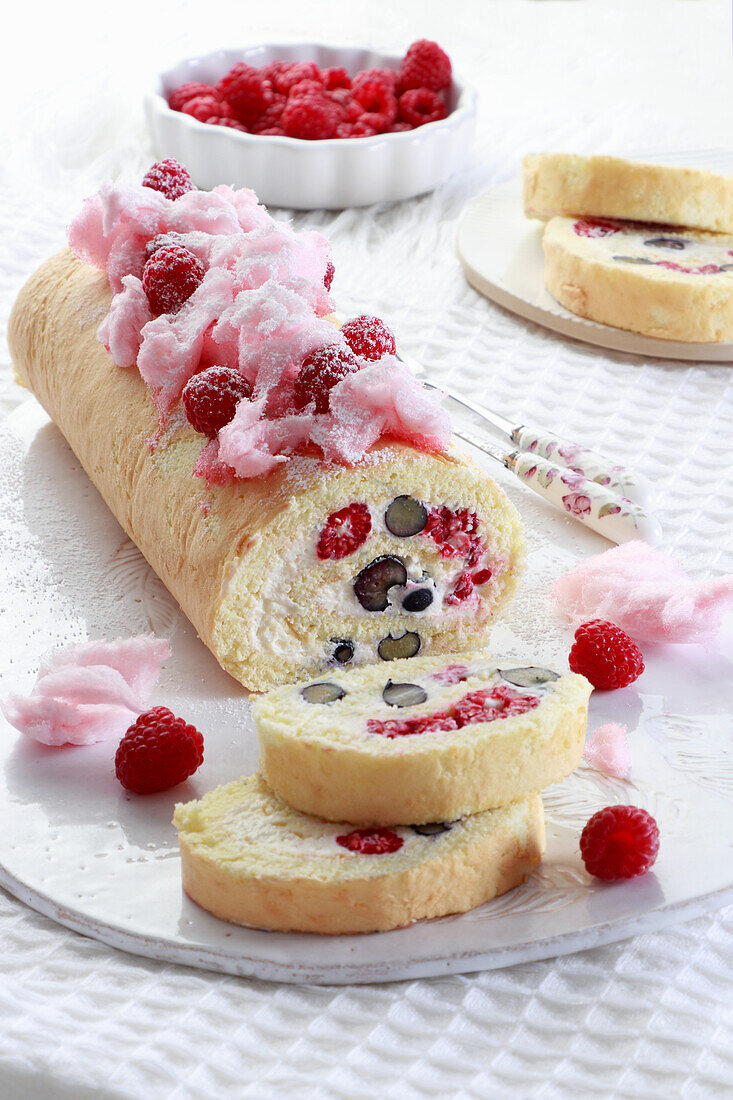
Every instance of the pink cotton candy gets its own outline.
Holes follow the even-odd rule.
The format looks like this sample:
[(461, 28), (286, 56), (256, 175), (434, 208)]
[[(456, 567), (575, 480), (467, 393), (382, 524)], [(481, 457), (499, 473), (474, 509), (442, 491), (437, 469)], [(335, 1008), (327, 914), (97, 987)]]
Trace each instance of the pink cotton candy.
[(733, 602), (733, 574), (701, 582), (691, 581), (683, 568), (673, 558), (637, 539), (582, 561), (555, 583), (551, 594), (561, 614), (574, 626), (594, 618), (603, 618), (613, 622), (638, 641), (683, 643), (708, 640), (719, 632), (724, 614)]
[(34, 686), (29, 696), (10, 695), (2, 704), (2, 710), (9, 722), (27, 736), (47, 745), (56, 746), (67, 744), (83, 745), (123, 736), (127, 728), (144, 709), (163, 662), (171, 654), (168, 643), (150, 634), (107, 643), (95, 642), (71, 645), (44, 654)]
[(286, 461), (288, 456), (308, 440), (314, 417), (310, 414), (292, 415), (275, 420), (263, 419), (265, 398), (255, 401), (244, 400), (239, 403), (234, 419), (219, 432), (218, 459), (233, 469), (237, 477), (248, 478), (260, 476), (271, 472)]
[(136, 364), (142, 340), (142, 330), (153, 318), (147, 297), (143, 289), (141, 280), (131, 275), (123, 277), (121, 292), (113, 299), (110, 310), (97, 333), (97, 337), (107, 348), (117, 366), (129, 368)]
[(631, 760), (626, 726), (611, 722), (597, 728), (586, 742), (583, 757), (592, 767), (607, 774), (621, 778), (627, 778), (630, 772)]

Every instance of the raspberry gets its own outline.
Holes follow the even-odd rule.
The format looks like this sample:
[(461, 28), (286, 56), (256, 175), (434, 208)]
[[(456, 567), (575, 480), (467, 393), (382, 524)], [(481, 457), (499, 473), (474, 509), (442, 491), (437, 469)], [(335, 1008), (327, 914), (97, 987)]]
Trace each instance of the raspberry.
[(138, 794), (156, 793), (174, 787), (191, 776), (203, 762), (203, 737), (195, 727), (174, 716), (168, 708), (156, 707), (142, 714), (129, 728), (120, 742), (115, 757), (116, 776), (126, 789)]
[(329, 259), (323, 281), (326, 290), (330, 291), (335, 273), (335, 268), (332, 262)]
[(393, 133), (410, 131), (415, 128), (408, 122), (398, 120), (390, 126), (388, 132)]
[(207, 124), (222, 126), (246, 133), (249, 132), (246, 126), (234, 118), (213, 115), (205, 120)]
[(288, 63), (281, 60), (275, 60), (259, 68), (259, 72), (263, 79), (269, 82), (275, 90), (278, 78), (288, 67)]
[(146, 259), (149, 259), (155, 252), (164, 247), (175, 245), (183, 245), (184, 235), (174, 231), (159, 234), (146, 244)]
[(316, 64), (312, 62), (298, 62), (285, 65), (276, 77), (275, 82), (275, 90), (287, 96), (292, 87), (305, 80), (313, 80), (322, 85), (323, 81), (321, 73)]
[(173, 159), (165, 159), (152, 165), (142, 180), (142, 186), (157, 190), (169, 199), (174, 200), (195, 188), (189, 173), (183, 166)]
[(272, 101), (272, 86), (262, 77), (261, 72), (242, 62), (235, 65), (218, 83), (216, 87), (220, 95), (230, 106), (236, 118), (245, 125), (250, 126)]
[(580, 837), (580, 851), (586, 870), (597, 878), (608, 881), (639, 876), (647, 872), (656, 860), (659, 847), (659, 830), (655, 820), (646, 810), (633, 806), (608, 806), (593, 815), (586, 824)]
[(205, 272), (204, 266), (198, 258), (186, 248), (178, 245), (170, 245), (158, 249), (146, 262), (142, 279), (143, 287), (152, 310), (157, 315), (177, 312), (194, 292), (203, 280)]
[(375, 361), (387, 354), (395, 355), (396, 349), (395, 336), (380, 318), (367, 315), (360, 315), (344, 324), (341, 331), (345, 340), (355, 354), (371, 361)]
[(324, 87), (320, 82), (310, 79), (305, 79), (292, 86), (287, 97), (288, 101), (305, 96), (312, 93), (319, 95), (324, 95)]
[(182, 85), (171, 93), (168, 99), (168, 104), (171, 109), (179, 112), (183, 109), (184, 104), (195, 97), (205, 95), (214, 97), (218, 99), (218, 94), (214, 86), (199, 82), (189, 82)]
[(478, 559), (477, 555), (483, 548), (477, 537), (478, 519), (476, 513), (463, 509), (453, 511), (446, 506), (430, 508), (428, 515), (428, 520), (422, 534), (430, 536), (436, 544), (443, 559), (450, 558), (464, 557), (468, 566), (474, 564)]
[(627, 686), (635, 681), (644, 670), (643, 654), (627, 634), (613, 623), (598, 619), (583, 624), (575, 631), (575, 640), (569, 655), (569, 664), (572, 671), (584, 675), (596, 689), (611, 690)]
[(387, 69), (375, 68), (364, 70), (357, 74), (352, 83), (352, 88), (354, 92), (362, 86), (366, 84), (371, 84), (376, 81), (389, 91), (396, 95), (398, 79), (398, 74)]
[(345, 69), (341, 67), (334, 67), (322, 70), (322, 75), (325, 86), (327, 90), (332, 91), (336, 89), (350, 89), (352, 85), (351, 79)]
[(327, 413), (330, 407), (330, 390), (348, 374), (358, 370), (358, 364), (350, 349), (335, 345), (329, 345), (317, 349), (304, 359), (294, 386), (294, 399), (297, 408), (302, 409), (314, 400), (316, 413)]
[(351, 131), (347, 136), (354, 138), (358, 138), (375, 136), (377, 132), (375, 128), (367, 123), (363, 116), (351, 125)]
[(427, 89), (436, 92), (450, 85), (452, 71), (450, 59), (437, 43), (423, 38), (413, 43), (408, 49), (399, 69), (399, 80), (403, 89)]
[(355, 551), (366, 541), (371, 530), (371, 516), (368, 506), (364, 503), (353, 503), (329, 515), (325, 525), (319, 536), (316, 549), (317, 557), (321, 560), (339, 560)]
[(472, 579), (474, 586), (480, 586), (486, 583), (492, 576), (492, 570), (488, 567), (473, 573)]
[(269, 130), (275, 127), (280, 127), (283, 112), (287, 102), (286, 97), (279, 93), (275, 93), (269, 105), (265, 110), (252, 125), (252, 133), (261, 133), (265, 130)]
[(331, 95), (331, 99), (335, 101), (340, 107), (342, 112), (343, 121), (347, 123), (356, 121), (362, 116), (364, 109), (360, 103), (354, 98), (350, 90), (342, 89), (336, 89)]
[(468, 571), (465, 570), (460, 573), (452, 592), (445, 597), (445, 603), (449, 605), (457, 605), (470, 598), (474, 590), (474, 583), (473, 579)]
[(397, 112), (397, 101), (392, 88), (379, 78), (374, 78), (367, 80), (363, 80), (353, 86), (354, 97), (364, 109), (362, 120), (379, 132), (384, 132), (396, 118)]
[(206, 122), (210, 117), (231, 117), (232, 111), (228, 104), (217, 97), (208, 95), (202, 95), (193, 98), (185, 103), (182, 108), (182, 112), (202, 122)]
[(308, 140), (327, 139), (333, 137), (340, 120), (340, 107), (322, 91), (320, 92), (309, 92), (289, 99), (282, 116), (282, 126), (288, 136)]
[(188, 421), (196, 431), (212, 438), (227, 424), (233, 419), (237, 405), (242, 399), (249, 399), (252, 395), (252, 386), (238, 371), (221, 366), (212, 366), (190, 378), (182, 392), (182, 399)]
[(277, 126), (255, 131), (258, 136), (286, 136), (284, 130)]
[[(522, 714), (536, 707), (540, 701), (538, 697), (523, 695), (504, 685), (498, 685), (492, 689), (480, 689), (467, 694), (446, 712), (442, 711), (405, 719), (367, 720), (367, 731), (392, 739), (396, 737), (455, 730), (474, 723), (498, 720)], [(432, 677), (444, 683), (456, 683), (465, 679), (469, 671), (461, 666), (451, 666), (443, 672)], [(444, 678), (451, 669), (456, 669), (456, 678)]]
[(470, 669), (466, 666), (458, 664), (450, 664), (444, 669), (432, 674), (430, 678), (440, 684), (449, 685), (465, 681), (470, 675)]
[(583, 237), (594, 238), (602, 238), (613, 234), (620, 231), (620, 227), (610, 222), (606, 222), (599, 220), (593, 220), (583, 219), (576, 222), (573, 227), (576, 234)]
[(410, 123), (414, 128), (428, 123), (446, 118), (447, 111), (444, 103), (436, 93), (426, 88), (419, 88), (406, 91), (399, 98), (399, 116), (401, 120)]
[(355, 830), (348, 834), (338, 835), (335, 840), (339, 845), (351, 851), (369, 855), (391, 853), (399, 850), (403, 845), (403, 839), (391, 829), (383, 828), (364, 828)]

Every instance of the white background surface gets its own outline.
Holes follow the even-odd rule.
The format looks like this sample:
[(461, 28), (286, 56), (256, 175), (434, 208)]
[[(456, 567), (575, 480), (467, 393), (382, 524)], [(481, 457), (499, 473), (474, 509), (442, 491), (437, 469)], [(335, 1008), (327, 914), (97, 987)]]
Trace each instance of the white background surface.
[[(517, 172), (521, 154), (546, 149), (598, 152), (719, 148), (731, 142), (730, 11), (726, 0), (651, 0), (616, 3), (587, 0), (497, 0), (446, 3), (287, 3), (131, 4), (113, 9), (82, 3), (15, 10), (16, 32), (4, 39), (2, 118), (11, 151), (2, 165), (2, 320), (21, 281), (63, 238), (64, 225), (82, 198), (109, 174), (148, 163), (140, 99), (153, 71), (187, 53), (278, 37), (315, 38), (400, 49), (422, 34), (439, 40), (482, 95), (472, 169), (430, 197), (396, 207), (298, 217), (332, 236), (337, 270), (334, 289), (343, 312), (366, 307), (393, 320), (407, 349), (457, 385), (464, 369), (485, 379), (484, 396), (511, 414), (520, 413), (645, 469), (655, 482), (668, 545), (700, 577), (733, 568), (730, 512), (733, 501), (729, 441), (733, 427), (733, 374), (730, 367), (653, 363), (572, 344), (512, 317), (483, 300), (463, 283), (452, 246), (456, 220), (467, 198)], [(54, 926), (3, 894), (0, 903), (0, 1094), (10, 1097), (229, 1097), (387, 1098), (472, 1097), (714, 1097), (730, 1094), (733, 1075), (730, 998), (733, 916), (730, 910), (668, 931), (563, 959), (482, 975), (349, 989), (276, 987), (128, 958)], [(8, 412), (16, 403), (3, 347), (0, 408)]]

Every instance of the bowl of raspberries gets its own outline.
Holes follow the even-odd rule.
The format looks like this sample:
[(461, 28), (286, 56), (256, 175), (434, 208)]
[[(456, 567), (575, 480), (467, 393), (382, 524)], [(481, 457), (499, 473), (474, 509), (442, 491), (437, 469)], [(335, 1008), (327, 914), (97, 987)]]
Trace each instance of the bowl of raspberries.
[(399, 56), (362, 49), (311, 44), (277, 44), (217, 52), (184, 61), (160, 75), (157, 88), (145, 98), (147, 121), (157, 156), (185, 162), (200, 189), (223, 183), (250, 187), (269, 205), (299, 209), (339, 208), (405, 199), (431, 190), (466, 162), (475, 126), (476, 94), (454, 76), (449, 55), (436, 43), (421, 38)]

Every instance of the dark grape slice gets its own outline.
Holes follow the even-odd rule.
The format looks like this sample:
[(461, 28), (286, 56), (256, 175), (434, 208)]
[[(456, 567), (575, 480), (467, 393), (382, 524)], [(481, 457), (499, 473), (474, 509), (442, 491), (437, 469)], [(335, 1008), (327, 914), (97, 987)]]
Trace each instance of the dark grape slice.
[(380, 642), (378, 648), (378, 656), (385, 661), (414, 657), (419, 651), (421, 643), (420, 636), (413, 632), (407, 632), (398, 638), (389, 635)]
[(433, 596), (432, 591), (428, 588), (421, 589), (416, 589), (406, 594), (402, 602), (403, 610), (409, 613), (417, 613), (423, 611), (433, 603)]
[(453, 823), (441, 823), (428, 823), (420, 825), (413, 825), (409, 827), (418, 835), (427, 836), (434, 836), (442, 834), (450, 830)]
[(613, 256), (614, 261), (636, 264), (654, 265), (655, 261), (646, 258), (617, 255)]
[(405, 707), (417, 705), (427, 700), (427, 692), (417, 684), (407, 683), (395, 683), (389, 679), (382, 693), (383, 700), (390, 706)]
[(689, 242), (682, 239), (661, 236), (663, 237), (650, 238), (644, 241), (644, 245), (675, 250), (683, 250)]
[(385, 523), (389, 531), (397, 537), (409, 537), (420, 533), (426, 527), (428, 516), (427, 510), (421, 502), (408, 495), (402, 495), (395, 498), (388, 507), (385, 513)]
[(559, 674), (551, 670), (533, 666), (527, 666), (508, 670), (499, 670), (501, 676), (505, 681), (522, 688), (533, 688), (556, 680), (560, 678)]
[(372, 612), (384, 611), (388, 606), (387, 593), (391, 587), (403, 585), (407, 583), (407, 570), (400, 559), (390, 555), (381, 555), (373, 560), (358, 573), (353, 583), (353, 588), (358, 601), (365, 610)]
[(301, 690), (302, 697), (310, 704), (329, 704), (339, 700), (345, 697), (346, 693), (339, 685), (333, 682), (321, 682), (308, 685)]
[(354, 655), (354, 644), (348, 639), (340, 639), (332, 638), (331, 643), (334, 647), (332, 655), (332, 659), (341, 664), (346, 664), (352, 660)]

